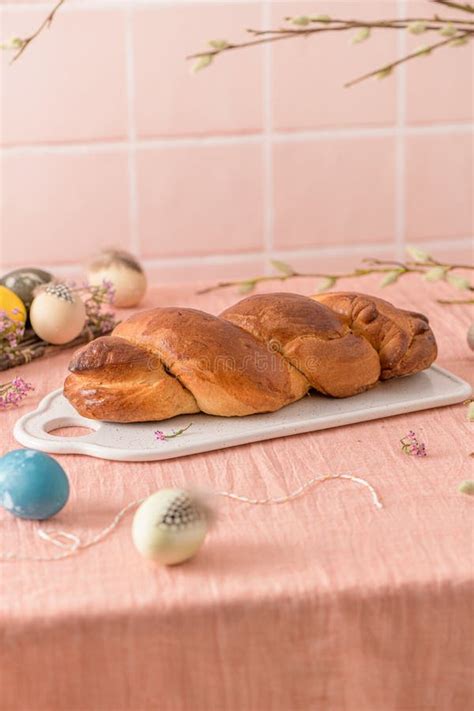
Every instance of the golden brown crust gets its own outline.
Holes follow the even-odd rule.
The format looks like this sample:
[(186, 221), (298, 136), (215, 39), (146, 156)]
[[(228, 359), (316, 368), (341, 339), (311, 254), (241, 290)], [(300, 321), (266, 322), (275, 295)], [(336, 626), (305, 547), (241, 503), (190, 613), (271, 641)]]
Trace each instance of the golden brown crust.
[(318, 294), (312, 297), (316, 301), (327, 306), (341, 317), (354, 333), (362, 335), (378, 352), (381, 365), (381, 379), (385, 380), (390, 378), (414, 374), (430, 366), (436, 358), (437, 354), (436, 342), (426, 317), (418, 313), (399, 309), (383, 299), (354, 292), (339, 292), (337, 293)]
[(350, 396), (372, 387), (380, 378), (380, 362), (376, 351), (364, 338), (353, 334), (341, 318), (330, 309), (304, 296), (288, 293), (273, 293), (250, 296), (224, 311), (219, 317), (230, 321), (250, 333), (259, 340), (269, 344), (305, 376), (312, 387), (325, 394), (337, 397)]
[(148, 353), (142, 349), (138, 348), (122, 338), (110, 336), (100, 337), (80, 348), (76, 351), (69, 365), (70, 372), (77, 373), (96, 370), (109, 366), (124, 365), (129, 367), (142, 365), (146, 367), (150, 357)]
[(149, 421), (166, 419), (181, 414), (188, 414), (198, 412), (199, 408), (192, 393), (181, 385), (177, 379), (167, 373), (161, 361), (146, 350), (138, 347), (121, 338), (113, 337), (101, 337), (79, 349), (73, 357), (70, 366), (71, 373), (66, 379), (64, 387), (65, 396), (82, 416), (94, 419), (122, 422)]
[(238, 416), (276, 410), (304, 395), (309, 387), (305, 379), (283, 358), (258, 342), (244, 331), (214, 316), (194, 309), (161, 308), (137, 314), (118, 325), (113, 333), (133, 343), (141, 345), (160, 358), (168, 370), (188, 389), (192, 392), (201, 410), (210, 414), (224, 416)]
[(111, 336), (100, 338), (81, 348), (73, 357), (64, 389), (65, 395), (81, 415), (94, 419), (124, 422), (159, 420), (200, 411), (222, 416), (239, 416), (276, 410), (303, 397), (310, 387), (336, 397), (349, 396), (372, 387), (378, 380), (413, 373), (429, 366), (436, 356), (436, 345), (426, 317), (398, 309), (380, 299), (355, 293), (320, 294), (312, 298), (291, 294), (264, 294), (246, 298), (217, 317), (193, 309), (179, 308), (159, 308), (137, 314), (118, 325)]

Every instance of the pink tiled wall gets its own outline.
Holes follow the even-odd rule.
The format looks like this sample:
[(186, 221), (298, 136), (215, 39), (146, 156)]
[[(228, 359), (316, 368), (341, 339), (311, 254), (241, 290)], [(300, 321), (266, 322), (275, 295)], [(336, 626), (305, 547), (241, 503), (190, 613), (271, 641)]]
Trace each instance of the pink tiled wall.
[[(400, 255), (406, 243), (420, 243), (443, 252), (468, 250), (473, 232), (473, 173), (474, 43), (410, 63), (392, 77), (344, 90), (343, 82), (427, 41), (383, 30), (361, 45), (352, 47), (346, 34), (285, 42), (226, 55), (210, 68), (192, 77), (183, 56), (204, 47), (208, 38), (244, 39), (243, 29), (276, 26), (284, 15), (314, 13), (315, 3), (271, 1), (207, 2), (108, 0), (68, 0), (48, 31), (42, 34), (13, 66), (2, 54), (1, 99), (1, 196), (0, 269), (27, 263), (69, 274), (99, 246), (119, 245), (140, 255), (155, 278), (170, 280), (243, 276), (263, 270), (273, 256), (301, 266), (336, 267), (369, 255)], [(434, 7), (426, 0), (320, 0), (316, 12), (345, 17), (383, 18), (432, 13)], [(0, 2), (1, 38), (30, 33), (46, 15), (53, 2)]]

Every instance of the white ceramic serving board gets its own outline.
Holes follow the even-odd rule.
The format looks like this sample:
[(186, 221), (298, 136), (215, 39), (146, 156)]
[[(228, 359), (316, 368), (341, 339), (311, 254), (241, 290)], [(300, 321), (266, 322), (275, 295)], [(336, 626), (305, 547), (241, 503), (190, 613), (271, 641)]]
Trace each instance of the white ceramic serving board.
[[(44, 398), (37, 409), (18, 420), (14, 428), (14, 437), (24, 446), (50, 453), (65, 454), (72, 453), (119, 461), (148, 461), (169, 459), (259, 441), (329, 428), (457, 403), (471, 396), (470, 384), (436, 365), (427, 370), (414, 376), (388, 381), (365, 393), (347, 399), (333, 399), (313, 394), (274, 413), (232, 418), (219, 417), (202, 414), (181, 416), (161, 422), (126, 424), (105, 423), (82, 418), (64, 397), (61, 390), (56, 390)], [(50, 434), (52, 430), (69, 426), (90, 428), (94, 431), (83, 436), (67, 437)], [(153, 433), (158, 429), (168, 434), (191, 423), (191, 427), (184, 435), (165, 441), (157, 441)]]

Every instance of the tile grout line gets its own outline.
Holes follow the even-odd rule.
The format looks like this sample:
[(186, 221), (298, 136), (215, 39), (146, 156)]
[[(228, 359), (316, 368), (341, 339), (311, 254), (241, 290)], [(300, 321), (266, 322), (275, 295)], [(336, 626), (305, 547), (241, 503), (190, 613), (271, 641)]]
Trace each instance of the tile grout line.
[[(216, 266), (227, 266), (250, 263), (257, 259), (265, 258), (265, 251), (257, 252), (210, 255), (200, 255), (177, 257), (147, 258), (140, 260), (145, 267), (158, 267), (167, 268), (192, 267), (201, 265)], [(343, 245), (309, 248), (276, 250), (274, 256), (289, 259), (320, 257), (352, 257), (356, 258), (365, 256), (369, 252), (381, 254), (386, 251), (390, 252), (392, 245), (388, 243), (356, 245)], [(433, 240), (428, 240), (421, 243), (424, 248), (434, 251), (438, 249), (464, 249), (472, 247), (472, 237), (465, 237), (460, 238)], [(50, 271), (61, 270), (65, 272), (77, 271), (77, 266), (61, 263), (54, 265), (41, 265)]]
[(128, 137), (127, 147), (128, 161), (129, 216), (129, 247), (134, 254), (140, 256), (140, 244), (138, 230), (138, 205), (136, 140), (137, 136), (135, 114), (135, 94), (134, 71), (133, 7), (128, 7), (125, 12), (126, 32), (126, 75), (127, 97), (127, 115)]
[[(175, 5), (179, 7), (196, 6), (195, 0), (69, 0), (60, 11), (64, 12), (81, 12), (111, 10), (120, 10), (129, 9), (133, 7), (167, 7)], [(6, 2), (2, 2), (2, 6), (9, 12), (21, 13), (36, 10), (49, 12), (52, 4), (41, 0), (37, 2), (23, 2), (17, 3), (11, 0)], [(255, 5), (259, 0), (208, 0), (203, 4), (218, 5)]]
[[(272, 143), (289, 143), (307, 141), (334, 140), (347, 140), (361, 138), (370, 138), (395, 137), (401, 134), (405, 136), (418, 135), (435, 135), (469, 134), (474, 132), (474, 124), (470, 122), (458, 122), (460, 123), (426, 125), (414, 127), (406, 126), (382, 127), (346, 129), (325, 129), (310, 131), (280, 132), (270, 132)], [(252, 133), (250, 134), (219, 135), (172, 138), (153, 138), (147, 139), (135, 137), (134, 142), (136, 149), (176, 149), (190, 147), (257, 144), (264, 143), (265, 133)], [(8, 145), (0, 146), (0, 151), (7, 153), (69, 153), (106, 152), (127, 150), (130, 139), (126, 138), (117, 140), (103, 140), (84, 142), (45, 143), (18, 145)], [(129, 91), (134, 91), (132, 85)]]
[[(395, 188), (394, 192), (395, 206), (395, 250), (397, 259), (402, 259), (405, 253), (406, 243), (406, 146), (405, 139), (406, 117), (406, 68), (403, 64), (396, 69), (396, 106), (397, 114), (396, 119), (395, 158)], [(397, 51), (399, 59), (405, 55), (407, 50), (406, 33), (400, 30), (397, 35)], [(402, 18), (406, 12), (406, 0), (398, 0), (397, 7), (398, 18)]]
[[(263, 191), (262, 195), (263, 207), (263, 242), (266, 258), (265, 273), (271, 268), (269, 262), (273, 254), (274, 203), (273, 181), (273, 151), (272, 132), (273, 126), (272, 103), (272, 61), (271, 46), (268, 44), (263, 47), (262, 54), (262, 75), (263, 93), (262, 100), (263, 122), (263, 143), (262, 147), (263, 171)], [(264, 0), (261, 7), (261, 19), (263, 27), (270, 25), (271, 11), (270, 0)]]

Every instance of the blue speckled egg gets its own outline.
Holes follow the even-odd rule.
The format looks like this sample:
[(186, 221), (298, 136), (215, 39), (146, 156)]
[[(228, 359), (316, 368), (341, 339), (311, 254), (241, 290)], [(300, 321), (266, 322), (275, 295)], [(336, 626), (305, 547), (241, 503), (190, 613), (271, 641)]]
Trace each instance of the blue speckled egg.
[(63, 469), (57, 461), (47, 454), (37, 451), (21, 449), (12, 451), (0, 458), (0, 505), (15, 516), (25, 519), (44, 520), (58, 513), (65, 505), (69, 496), (69, 481)]

